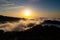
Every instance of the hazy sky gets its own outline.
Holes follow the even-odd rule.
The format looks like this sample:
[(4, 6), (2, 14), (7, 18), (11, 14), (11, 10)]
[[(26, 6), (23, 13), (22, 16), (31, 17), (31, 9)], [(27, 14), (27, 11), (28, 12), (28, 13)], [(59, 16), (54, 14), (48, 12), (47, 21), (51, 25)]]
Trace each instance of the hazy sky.
[(23, 10), (27, 9), (32, 11), (33, 13), (32, 12), (34, 18), (35, 17), (40, 17), (38, 16), (43, 17), (59, 17), (60, 15), (60, 0), (0, 0), (0, 15), (4, 15), (16, 17), (22, 17), (21, 14), (22, 11), (23, 13)]

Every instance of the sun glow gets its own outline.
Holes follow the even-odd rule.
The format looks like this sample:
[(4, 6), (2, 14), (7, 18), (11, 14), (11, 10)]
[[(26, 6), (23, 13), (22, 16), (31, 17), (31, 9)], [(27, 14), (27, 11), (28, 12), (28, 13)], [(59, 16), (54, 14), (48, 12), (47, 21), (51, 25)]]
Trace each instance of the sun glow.
[(28, 10), (25, 11), (25, 16), (30, 16), (31, 12)]
[(21, 14), (21, 17), (28, 19), (30, 19), (34, 17), (34, 15), (35, 15), (31, 9), (24, 9)]

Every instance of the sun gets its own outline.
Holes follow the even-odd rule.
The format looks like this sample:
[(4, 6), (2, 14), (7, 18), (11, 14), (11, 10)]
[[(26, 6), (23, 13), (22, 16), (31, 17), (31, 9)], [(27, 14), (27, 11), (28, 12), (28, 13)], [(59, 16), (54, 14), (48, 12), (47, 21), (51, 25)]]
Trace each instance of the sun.
[(24, 9), (22, 12), (21, 17), (24, 18), (28, 19), (32, 18), (32, 11), (29, 9)]
[(26, 10), (24, 14), (26, 15), (24, 16), (30, 16), (31, 12), (28, 10)]

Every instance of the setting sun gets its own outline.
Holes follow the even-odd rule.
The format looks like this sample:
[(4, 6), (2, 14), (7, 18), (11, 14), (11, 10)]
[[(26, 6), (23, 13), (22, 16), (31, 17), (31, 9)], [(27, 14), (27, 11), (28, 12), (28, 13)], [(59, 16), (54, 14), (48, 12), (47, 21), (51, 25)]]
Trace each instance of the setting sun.
[(32, 9), (25, 9), (23, 10), (22, 11), (20, 16), (23, 18), (29, 19), (37, 17), (34, 15), (36, 15)]
[(25, 11), (25, 16), (30, 16), (31, 12), (28, 10)]

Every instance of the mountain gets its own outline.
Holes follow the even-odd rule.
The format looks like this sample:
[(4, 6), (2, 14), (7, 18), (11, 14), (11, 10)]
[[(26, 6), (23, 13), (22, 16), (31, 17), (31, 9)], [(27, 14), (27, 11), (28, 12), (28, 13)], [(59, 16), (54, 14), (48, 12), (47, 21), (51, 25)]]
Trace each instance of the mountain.
[(4, 16), (0, 15), (0, 23), (11, 22), (16, 22), (20, 20), (26, 20), (23, 18), (12, 17)]
[(53, 26), (60, 27), (60, 21), (54, 20), (44, 20), (44, 23), (43, 21), (41, 25), (44, 26), (48, 25), (49, 26)]

